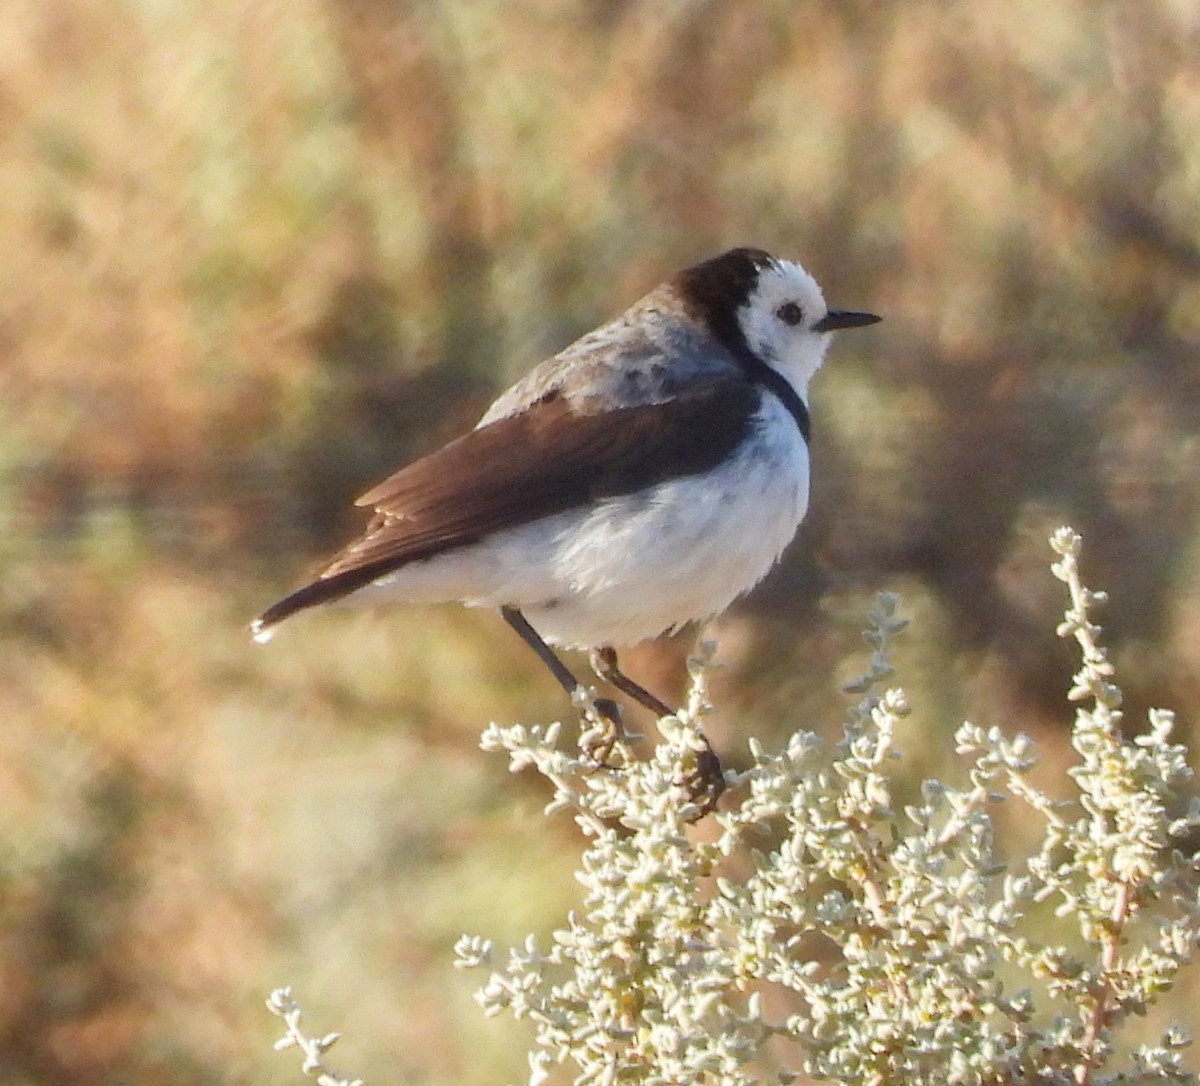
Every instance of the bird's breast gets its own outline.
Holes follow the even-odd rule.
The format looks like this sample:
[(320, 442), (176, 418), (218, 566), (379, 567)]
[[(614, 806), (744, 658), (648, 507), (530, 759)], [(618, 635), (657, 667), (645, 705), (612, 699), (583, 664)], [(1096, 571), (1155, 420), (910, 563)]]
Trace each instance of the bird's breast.
[(684, 623), (717, 614), (763, 579), (792, 539), (807, 509), (809, 493), (809, 459), (807, 446), (785, 406), (768, 395), (743, 443), (720, 465), (712, 471), (665, 481), (641, 492), (608, 499), (581, 513), (549, 518), (540, 531), (540, 548), (558, 591), (539, 601), (523, 600), (527, 615), (543, 635), (557, 643), (571, 645), (625, 644), (647, 639)]

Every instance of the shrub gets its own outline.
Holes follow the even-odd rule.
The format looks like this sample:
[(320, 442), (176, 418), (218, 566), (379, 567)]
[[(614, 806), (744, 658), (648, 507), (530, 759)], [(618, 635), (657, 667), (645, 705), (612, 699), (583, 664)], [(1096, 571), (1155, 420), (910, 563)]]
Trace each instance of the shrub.
[[(705, 682), (711, 646), (701, 646), (687, 707), (660, 722), (663, 741), (648, 759), (603, 769), (560, 743), (560, 727), (488, 727), (482, 746), (507, 752), (513, 771), (533, 766), (555, 789), (547, 812), (569, 808), (587, 840), (578, 871), (585, 901), (542, 946), (531, 936), (495, 966), (490, 940), (465, 935), (455, 948), (459, 967), (492, 969), (477, 998), (487, 1016), (508, 1012), (535, 1024), (529, 1082), (539, 1084), (556, 1064), (570, 1065), (580, 1085), (789, 1082), (802, 1076), (848, 1084), (957, 1084), (1195, 1082), (1182, 1060), (1186, 1033), (1173, 1026), (1155, 1044), (1119, 1047), (1120, 1028), (1172, 986), (1200, 936), (1197, 863), (1175, 846), (1200, 820), (1200, 802), (1182, 793), (1191, 776), (1182, 747), (1171, 743), (1172, 714), (1155, 709), (1144, 733), (1130, 740), (1122, 734), (1121, 693), (1091, 614), (1104, 595), (1084, 588), (1078, 571), (1081, 537), (1064, 527), (1051, 540), (1070, 601), (1058, 634), (1076, 640), (1082, 661), (1067, 697), (1074, 703), (1072, 799), (1052, 799), (1029, 780), (1036, 756), (1030, 739), (966, 723), (955, 734), (964, 774), (958, 785), (926, 780), (915, 803), (901, 805), (896, 772), (911, 711), (902, 689), (880, 689), (891, 674), (887, 646), (901, 628), (895, 596), (879, 596), (866, 636), (874, 652), (867, 672), (851, 689), (861, 697), (836, 745), (799, 730), (777, 754), (751, 740), (752, 767), (729, 775), (728, 797), (700, 833), (685, 780), (701, 746), (699, 724), (710, 711)], [(1028, 855), (1003, 855), (992, 811), (1001, 802), (1022, 805), (1040, 829)], [(276, 1013), (293, 1015), (284, 1044), (308, 1042), (308, 1069), (320, 1071), (321, 1043), (303, 1037), (291, 996), (275, 994)]]

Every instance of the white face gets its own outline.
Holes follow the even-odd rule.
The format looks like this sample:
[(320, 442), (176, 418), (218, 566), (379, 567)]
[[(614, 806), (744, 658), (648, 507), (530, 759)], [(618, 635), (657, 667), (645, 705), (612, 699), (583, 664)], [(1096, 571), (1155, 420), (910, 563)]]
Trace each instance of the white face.
[(819, 285), (802, 267), (792, 262), (781, 260), (761, 270), (756, 288), (745, 305), (738, 312), (738, 321), (750, 349), (762, 360), (785, 376), (801, 396), (805, 398), (808, 382), (822, 364), (831, 337), (831, 333), (818, 331), (813, 326), (826, 315), (828, 309)]

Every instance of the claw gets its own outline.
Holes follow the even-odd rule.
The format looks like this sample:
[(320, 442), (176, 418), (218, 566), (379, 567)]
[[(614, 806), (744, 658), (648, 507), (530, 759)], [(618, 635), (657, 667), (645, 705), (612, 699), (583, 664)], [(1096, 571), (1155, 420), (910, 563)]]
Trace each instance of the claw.
[(694, 822), (715, 810), (718, 802), (726, 787), (724, 772), (719, 759), (707, 738), (702, 736), (704, 745), (703, 749), (696, 751), (696, 767), (683, 775), (679, 783), (686, 789), (697, 807), (697, 813), (688, 820)]
[(610, 698), (595, 698), (585, 695), (580, 701), (584, 707), (585, 720), (592, 724), (580, 737), (580, 745), (599, 767), (609, 766), (611, 756), (618, 743), (628, 743), (633, 737), (625, 730), (620, 706)]

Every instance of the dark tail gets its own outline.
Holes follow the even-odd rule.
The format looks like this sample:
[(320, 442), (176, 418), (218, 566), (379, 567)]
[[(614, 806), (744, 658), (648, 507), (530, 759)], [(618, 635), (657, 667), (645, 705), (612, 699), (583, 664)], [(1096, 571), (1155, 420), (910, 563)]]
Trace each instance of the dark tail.
[(263, 644), (270, 640), (277, 625), (298, 612), (316, 606), (337, 601), (346, 597), (395, 567), (395, 562), (379, 562), (352, 569), (311, 582), (270, 606), (249, 626), (255, 640)]

